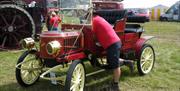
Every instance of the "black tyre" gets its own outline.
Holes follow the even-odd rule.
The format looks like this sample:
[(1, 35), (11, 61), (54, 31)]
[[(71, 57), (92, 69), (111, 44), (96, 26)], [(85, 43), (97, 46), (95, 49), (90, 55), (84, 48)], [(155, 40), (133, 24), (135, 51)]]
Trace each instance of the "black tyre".
[(83, 63), (79, 60), (74, 60), (76, 61), (73, 61), (68, 71), (65, 83), (65, 86), (64, 91), (84, 91), (85, 83), (85, 71)]
[(168, 21), (168, 18), (164, 18), (164, 21)]
[[(32, 51), (26, 51), (22, 54), (18, 60), (17, 65), (19, 66), (17, 67), (16, 68), (16, 79), (19, 84), (24, 87), (27, 87), (32, 85), (38, 80), (41, 73), (41, 70), (43, 66), (42, 61), (38, 58), (37, 57), (35, 54), (36, 53), (38, 53), (34, 50), (30, 50)], [(21, 63), (23, 64), (20, 64)], [(21, 65), (18, 65), (19, 64)]]
[(155, 61), (155, 55), (154, 50), (152, 46), (148, 44), (144, 44), (144, 45), (141, 50), (140, 54), (139, 59), (137, 62), (137, 66), (139, 74), (142, 75), (148, 74), (153, 68)]
[(166, 17), (160, 17), (160, 21), (168, 21), (168, 18)]

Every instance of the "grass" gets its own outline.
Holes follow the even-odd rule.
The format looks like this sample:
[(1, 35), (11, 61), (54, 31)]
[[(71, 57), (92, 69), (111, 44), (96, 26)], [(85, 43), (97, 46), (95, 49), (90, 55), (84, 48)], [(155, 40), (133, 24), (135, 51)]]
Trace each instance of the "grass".
[[(152, 44), (155, 50), (156, 54), (156, 60), (155, 65), (153, 70), (150, 74), (143, 76), (139, 76), (137, 70), (132, 74), (130, 74), (126, 66), (122, 68), (122, 76), (120, 80), (120, 84), (122, 91), (180, 91), (180, 27), (180, 23), (176, 22), (150, 22), (144, 24), (145, 33), (142, 35), (152, 35), (157, 37), (148, 43)], [(17, 84), (15, 77), (15, 65), (19, 56), (21, 55), (22, 51), (1, 51), (0, 54), (0, 91), (62, 91), (60, 90), (60, 86), (55, 86), (53, 85), (48, 81), (40, 79), (40, 81), (36, 84), (31, 87), (27, 88), (23, 88)], [(87, 78), (86, 88), (101, 86), (102, 87), (106, 87), (107, 83), (111, 80), (112, 76), (109, 74), (112, 72), (105, 72), (95, 75), (91, 76)], [(92, 68), (88, 67), (86, 68), (90, 69)], [(91, 91), (95, 91), (93, 90), (88, 90)], [(105, 90), (100, 90), (103, 91)]]

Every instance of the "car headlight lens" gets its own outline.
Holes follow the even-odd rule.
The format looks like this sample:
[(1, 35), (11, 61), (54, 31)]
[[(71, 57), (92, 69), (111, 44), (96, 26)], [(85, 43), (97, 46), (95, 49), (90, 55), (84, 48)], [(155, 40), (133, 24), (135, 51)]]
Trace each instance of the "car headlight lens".
[(52, 41), (48, 43), (46, 47), (47, 51), (48, 54), (51, 55), (56, 54), (58, 51), (59, 53), (59, 51), (61, 48), (61, 44), (57, 41)]
[(21, 44), (23, 48), (31, 49), (34, 48), (35, 44), (35, 43), (34, 39), (30, 38), (26, 38), (22, 40)]

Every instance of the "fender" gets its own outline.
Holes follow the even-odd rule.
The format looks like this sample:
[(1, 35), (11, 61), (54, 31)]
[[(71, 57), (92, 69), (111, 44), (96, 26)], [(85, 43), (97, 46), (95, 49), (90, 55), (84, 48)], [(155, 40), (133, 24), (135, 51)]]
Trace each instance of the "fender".
[(136, 53), (136, 57), (137, 59), (140, 55), (141, 48), (142, 48), (145, 43), (149, 40), (156, 37), (152, 36), (144, 36), (140, 38), (136, 43), (135, 48)]

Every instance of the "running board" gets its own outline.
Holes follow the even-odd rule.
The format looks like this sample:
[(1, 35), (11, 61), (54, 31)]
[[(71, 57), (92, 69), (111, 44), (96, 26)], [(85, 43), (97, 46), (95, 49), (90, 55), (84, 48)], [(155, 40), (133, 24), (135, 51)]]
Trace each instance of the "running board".
[(102, 70), (97, 70), (97, 71), (86, 74), (86, 77), (99, 73), (104, 72), (106, 70), (104, 69), (100, 69)]

